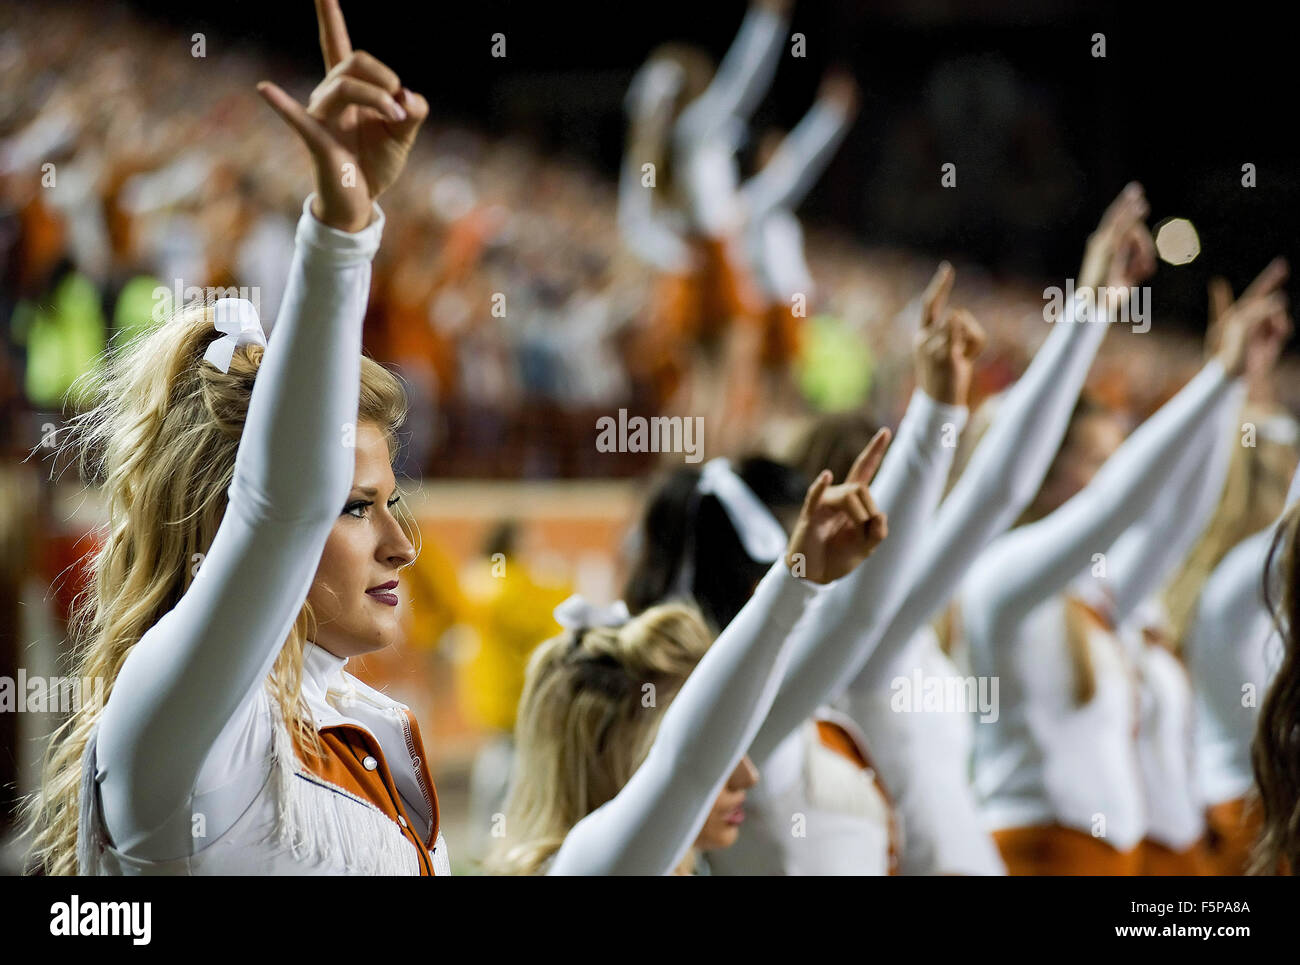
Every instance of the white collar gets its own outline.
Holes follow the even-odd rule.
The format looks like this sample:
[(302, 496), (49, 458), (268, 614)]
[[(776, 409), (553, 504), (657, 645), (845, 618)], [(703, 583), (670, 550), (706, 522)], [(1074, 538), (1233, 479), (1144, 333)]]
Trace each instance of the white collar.
[(343, 679), (347, 658), (340, 658), (311, 641), (305, 641), (303, 653), (303, 692), (309, 698), (324, 703), (326, 695), (331, 688), (338, 689), (343, 688)]

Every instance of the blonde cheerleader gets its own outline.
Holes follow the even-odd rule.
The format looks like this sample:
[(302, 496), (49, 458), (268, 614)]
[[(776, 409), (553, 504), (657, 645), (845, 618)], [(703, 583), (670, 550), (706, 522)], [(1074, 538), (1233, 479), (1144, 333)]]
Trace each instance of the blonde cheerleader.
[[(783, 557), (767, 570), (750, 600), (710, 647), (710, 630), (695, 611), (676, 602), (650, 608), (633, 619), (598, 617), (587, 607), (556, 614), (573, 629), (541, 646), (530, 660), (516, 728), (517, 764), (505, 815), (505, 836), (488, 868), (499, 873), (596, 874), (661, 874), (694, 870), (690, 848), (724, 848), (734, 840), (747, 789), (758, 779), (745, 755), (784, 675), (790, 640), (821, 585), (837, 580), (859, 565), (885, 536), (885, 518), (865, 510), (870, 501), (865, 485), (852, 479), (834, 487), (826, 472), (809, 489)], [(878, 439), (862, 453), (862, 464), (873, 472), (883, 453), (885, 441)]]
[[(398, 640), (398, 577), (416, 554), (396, 514), (399, 498), (390, 466), (406, 404), (400, 383), (359, 349), (372, 263), (385, 222), (375, 201), (398, 177), (428, 108), (390, 69), (368, 54), (353, 51), (336, 0), (319, 0), (317, 10), (327, 74), (305, 109), (270, 82), (258, 91), (303, 139), (315, 164), (316, 186), (298, 222), (295, 253), (272, 343), (268, 344), (250, 303), (231, 299), (189, 308), (115, 356), (102, 405), (79, 420), (86, 471), (104, 481), (112, 525), (96, 566), (77, 673), (107, 680), (107, 703), (79, 710), (56, 736), (33, 814), (36, 858), (47, 872), (63, 874), (447, 874), (449, 867), (426, 751), (410, 710), (347, 674), (347, 661)], [(355, 171), (355, 186), (345, 187), (338, 171)]]

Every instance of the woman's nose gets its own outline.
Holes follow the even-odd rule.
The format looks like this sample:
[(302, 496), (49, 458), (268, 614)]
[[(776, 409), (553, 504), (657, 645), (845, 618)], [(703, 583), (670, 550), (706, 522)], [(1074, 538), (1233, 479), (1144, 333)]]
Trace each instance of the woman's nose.
[(746, 755), (742, 758), (733, 772), (728, 783), (729, 790), (744, 790), (755, 786), (759, 779), (759, 771), (750, 758)]

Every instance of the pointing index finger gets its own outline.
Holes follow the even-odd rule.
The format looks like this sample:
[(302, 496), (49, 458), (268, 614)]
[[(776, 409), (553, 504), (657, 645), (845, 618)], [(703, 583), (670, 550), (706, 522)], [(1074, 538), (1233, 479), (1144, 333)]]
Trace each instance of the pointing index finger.
[(923, 329), (932, 327), (942, 314), (953, 285), (955, 274), (950, 262), (944, 261), (940, 264), (922, 296), (922, 314), (921, 325)]
[(1280, 257), (1274, 259), (1251, 283), (1242, 294), (1241, 300), (1259, 297), (1275, 290), (1284, 282), (1288, 274), (1288, 265), (1285, 259)]
[(855, 461), (846, 481), (867, 484), (874, 476), (883, 458), (891, 438), (891, 432), (886, 428), (881, 428), (876, 433)]
[(315, 0), (319, 29), (320, 44), (327, 72), (353, 52), (343, 15), (338, 0)]

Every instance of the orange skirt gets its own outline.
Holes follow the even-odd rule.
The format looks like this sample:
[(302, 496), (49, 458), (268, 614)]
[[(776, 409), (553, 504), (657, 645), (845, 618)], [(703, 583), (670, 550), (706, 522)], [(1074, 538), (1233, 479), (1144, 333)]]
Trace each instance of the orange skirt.
[(715, 344), (733, 320), (762, 324), (767, 316), (764, 302), (753, 280), (743, 265), (729, 250), (729, 242), (722, 239), (698, 239), (692, 243), (700, 266), (695, 272), (660, 276), (654, 296), (655, 327), (683, 343)]
[[(694, 365), (696, 353), (702, 350), (706, 356), (718, 358), (725, 334), (732, 324), (750, 325), (766, 334), (772, 325), (757, 286), (739, 259), (730, 250), (730, 243), (724, 239), (696, 239), (692, 242), (700, 268), (688, 274), (664, 274), (657, 280), (652, 298), (651, 324), (635, 349), (634, 367), (654, 386), (661, 401), (672, 396)], [(772, 353), (786, 352), (787, 336), (779, 335), (772, 340)]]
[(1213, 874), (1224, 876), (1241, 876), (1247, 874), (1251, 851), (1257, 840), (1262, 827), (1262, 808), (1257, 805), (1247, 808), (1247, 799), (1243, 797), (1211, 806), (1206, 811), (1207, 828), (1207, 853)]
[(1140, 846), (1141, 867), (1140, 874), (1146, 876), (1205, 876), (1215, 874), (1204, 840), (1199, 841), (1190, 848), (1180, 852), (1147, 838)]
[(993, 832), (993, 837), (1010, 875), (1031, 876), (1129, 876), (1140, 874), (1140, 852), (1138, 848), (1123, 852), (1084, 832), (1059, 825), (1048, 825), (998, 830)]

